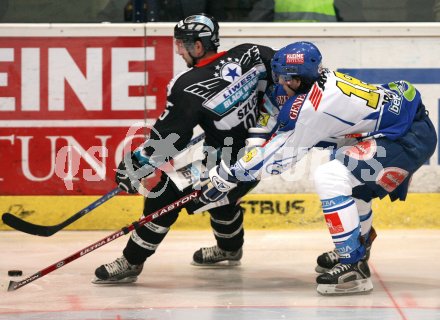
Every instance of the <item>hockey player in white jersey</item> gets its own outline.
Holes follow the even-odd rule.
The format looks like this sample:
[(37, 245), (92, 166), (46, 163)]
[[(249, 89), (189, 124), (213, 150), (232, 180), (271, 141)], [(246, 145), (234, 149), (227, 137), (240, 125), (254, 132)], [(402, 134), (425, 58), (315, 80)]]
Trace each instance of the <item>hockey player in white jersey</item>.
[(276, 131), (267, 143), (252, 150), (229, 168), (223, 163), (211, 170), (202, 190), (202, 202), (218, 201), (234, 188), (239, 181), (253, 181), (281, 173), (291, 168), (312, 148), (320, 146), (324, 141), (334, 141), (335, 151), (334, 159), (318, 167), (314, 174), (316, 190), (320, 198), (325, 219), (335, 246), (334, 266), (317, 277), (318, 293), (325, 295), (364, 293), (373, 290), (367, 259), (374, 233), (371, 229), (372, 221), (371, 203), (373, 198), (389, 196), (393, 200), (405, 200), (411, 176), (430, 158), (436, 148), (437, 138), (435, 130), (422, 102), (419, 91), (407, 81), (397, 81), (382, 85), (373, 85), (341, 73), (321, 68), (322, 57), (318, 48), (310, 42), (297, 42), (280, 49), (271, 60), (274, 80), (279, 82), (290, 97), (283, 106), (277, 118)]

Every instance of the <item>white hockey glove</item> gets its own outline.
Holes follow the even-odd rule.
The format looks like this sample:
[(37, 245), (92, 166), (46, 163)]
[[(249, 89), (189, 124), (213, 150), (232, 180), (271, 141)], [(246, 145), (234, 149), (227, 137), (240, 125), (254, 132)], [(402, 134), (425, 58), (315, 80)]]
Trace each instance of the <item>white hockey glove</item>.
[(209, 176), (201, 177), (201, 195), (199, 199), (201, 202), (207, 204), (212, 202), (216, 202), (222, 199), (233, 189), (237, 186), (238, 179), (234, 177), (229, 169), (223, 161), (221, 161), (220, 165), (213, 167), (209, 172)]

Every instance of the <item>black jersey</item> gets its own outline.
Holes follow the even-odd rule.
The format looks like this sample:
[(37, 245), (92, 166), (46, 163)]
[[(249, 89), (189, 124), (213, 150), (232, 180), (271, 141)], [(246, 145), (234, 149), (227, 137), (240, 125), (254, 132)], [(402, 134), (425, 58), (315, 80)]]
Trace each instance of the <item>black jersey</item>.
[[(172, 133), (177, 133), (179, 137), (174, 146), (178, 150), (183, 149), (192, 137), (194, 128), (198, 125), (205, 131), (205, 144), (220, 150), (225, 144), (232, 148), (232, 162), (236, 159), (238, 151), (245, 146), (245, 141), (248, 135), (248, 128), (255, 126), (259, 111), (258, 103), (267, 86), (272, 82), (271, 76), (270, 61), (274, 53), (274, 49), (264, 46), (249, 44), (242, 44), (224, 52), (218, 53), (213, 57), (203, 60), (196, 66), (174, 77), (168, 85), (167, 107), (156, 122), (151, 133), (151, 139), (162, 139)], [(146, 153), (151, 154), (151, 150)]]

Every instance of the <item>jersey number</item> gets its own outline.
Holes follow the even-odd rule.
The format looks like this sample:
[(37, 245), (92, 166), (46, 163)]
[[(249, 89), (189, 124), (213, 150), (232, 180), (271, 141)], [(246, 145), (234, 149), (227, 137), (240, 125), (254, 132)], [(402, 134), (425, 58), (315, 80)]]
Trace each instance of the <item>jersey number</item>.
[(342, 73), (335, 72), (336, 77), (343, 81), (336, 81), (337, 86), (345, 95), (349, 96), (353, 95), (362, 99), (366, 101), (366, 105), (371, 108), (375, 109), (378, 107), (380, 94), (376, 91), (379, 89), (375, 86), (361, 81), (361, 80), (354, 78)]

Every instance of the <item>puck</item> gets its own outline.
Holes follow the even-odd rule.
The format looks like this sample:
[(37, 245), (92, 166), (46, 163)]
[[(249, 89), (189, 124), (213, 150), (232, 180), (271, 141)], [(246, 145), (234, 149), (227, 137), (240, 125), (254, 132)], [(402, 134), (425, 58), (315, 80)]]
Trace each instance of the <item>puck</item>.
[(8, 272), (8, 276), (22, 276), (23, 273), (22, 270), (9, 270)]

